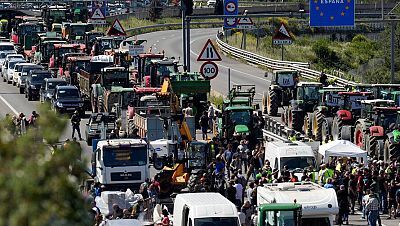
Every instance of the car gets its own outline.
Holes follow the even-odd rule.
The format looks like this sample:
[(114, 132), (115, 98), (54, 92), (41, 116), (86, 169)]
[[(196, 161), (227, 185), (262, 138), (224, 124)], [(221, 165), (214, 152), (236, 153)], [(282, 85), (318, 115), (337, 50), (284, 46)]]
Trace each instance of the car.
[(51, 101), (51, 106), (54, 111), (62, 114), (65, 113), (72, 113), (76, 111), (78, 111), (81, 116), (85, 116), (84, 103), (79, 90), (76, 86), (68, 85), (66, 86), (56, 86), (53, 97)]
[(27, 77), (26, 81), (25, 90), (25, 97), (30, 101), (34, 100), (35, 99), (39, 99), (40, 89), (45, 78), (52, 78), (52, 76), (51, 71), (45, 70), (31, 70)]
[[(19, 88), (19, 93), (22, 94), (24, 93), (25, 89), (26, 79), (31, 70), (44, 70), (44, 68), (43, 66), (31, 63), (22, 63), (22, 65), (17, 67), (16, 70), (16, 71), (21, 73), (18, 75), (17, 87)], [(16, 65), (21, 65), (19, 64), (18, 64)]]
[(4, 62), (6, 59), (7, 55), (12, 54), (16, 54), (16, 52), (12, 50), (13, 51), (1, 51), (0, 54), (0, 73), (2, 77), (4, 75), (1, 73), (2, 69), (2, 66)]
[(25, 59), (23, 55), (19, 54), (15, 54), (17, 53), (14, 51), (3, 51), (4, 55), (5, 55), (3, 60), (0, 60), (1, 63), (2, 61), (1, 72), (2, 72), (1, 74), (3, 78), (6, 73), (6, 69), (4, 69), (8, 66), (4, 64), (4, 62), (9, 61), (15, 59)]
[(0, 42), (0, 51), (15, 51), (15, 45), (13, 43), (9, 42)]
[(64, 86), (69, 84), (63, 79), (61, 78), (46, 78), (42, 84), (40, 91), (40, 100), (42, 103), (45, 102), (49, 102), (52, 100), (56, 86)]
[(5, 71), (3, 71), (4, 75), (3, 80), (4, 82), (11, 83), (13, 78), (15, 64), (20, 63), (26, 62), (25, 60), (17, 59), (9, 59), (11, 60), (6, 60), (5, 63), (7, 64), (5, 68), (4, 66)]

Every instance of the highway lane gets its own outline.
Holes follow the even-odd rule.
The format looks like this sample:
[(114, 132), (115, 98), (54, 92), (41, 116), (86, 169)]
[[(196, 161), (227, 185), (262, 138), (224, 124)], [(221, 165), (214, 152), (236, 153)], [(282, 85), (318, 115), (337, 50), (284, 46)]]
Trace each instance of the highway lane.
[[(252, 84), (256, 85), (256, 94), (255, 98), (260, 102), (263, 92), (266, 91), (270, 83), (266, 78), (264, 78), (265, 71), (225, 56), (221, 52), (222, 62), (216, 62), (219, 68), (219, 74), (211, 83), (211, 88), (216, 91), (224, 95), (228, 94), (228, 68), (231, 68), (231, 84)], [(182, 30), (170, 30), (144, 34), (138, 36), (138, 39), (146, 39), (148, 43), (145, 43), (146, 48), (152, 47), (153, 52), (160, 52), (165, 51), (167, 57), (173, 56), (176, 58), (180, 57), (181, 63), (183, 62), (182, 47)], [(199, 71), (202, 62), (197, 62), (197, 58), (208, 38), (214, 40), (217, 33), (222, 28), (214, 28), (210, 29), (191, 29), (191, 52), (190, 56), (191, 62), (191, 71)]]

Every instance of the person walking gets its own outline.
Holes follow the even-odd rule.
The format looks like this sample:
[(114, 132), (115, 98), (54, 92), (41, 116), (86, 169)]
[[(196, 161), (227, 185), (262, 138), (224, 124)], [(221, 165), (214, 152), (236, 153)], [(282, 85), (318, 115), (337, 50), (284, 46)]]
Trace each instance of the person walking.
[(370, 191), (369, 198), (366, 204), (366, 209), (368, 221), (369, 226), (375, 226), (379, 216), (379, 202), (377, 198), (375, 193), (372, 191)]
[(224, 161), (226, 162), (226, 166), (228, 177), (229, 179), (230, 177), (230, 168), (233, 157), (232, 146), (233, 145), (229, 144), (228, 143), (227, 148), (224, 152), (222, 158), (223, 156)]
[(204, 111), (202, 117), (201, 115), (199, 123), (201, 128), (202, 134), (202, 136), (203, 140), (207, 140), (207, 135), (208, 123), (209, 119), (208, 118), (207, 113), (208, 112)]
[(209, 126), (211, 132), (213, 129), (213, 122), (215, 115), (215, 111), (209, 100), (208, 102), (208, 107), (209, 105), (208, 112)]
[(346, 221), (346, 225), (348, 225), (349, 204), (349, 200), (348, 193), (345, 187), (345, 185), (340, 185), (340, 189), (337, 193), (337, 198), (339, 207), (338, 224), (341, 225), (343, 224), (344, 218)]
[(80, 140), (82, 140), (80, 129), (80, 125), (81, 119), (78, 113), (78, 111), (75, 111), (71, 118), (72, 130), (72, 138), (74, 138), (75, 134), (75, 129), (77, 132)]

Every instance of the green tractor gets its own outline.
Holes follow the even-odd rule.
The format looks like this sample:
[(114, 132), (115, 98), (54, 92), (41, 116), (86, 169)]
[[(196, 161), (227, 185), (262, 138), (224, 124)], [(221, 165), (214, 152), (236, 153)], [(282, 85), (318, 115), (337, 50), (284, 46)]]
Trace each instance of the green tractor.
[(313, 136), (315, 141), (321, 141), (325, 140), (329, 133), (331, 122), (333, 116), (342, 105), (342, 100), (339, 93), (346, 91), (344, 87), (324, 87), (318, 91), (320, 96), (318, 103), (314, 111), (305, 115), (304, 120), (304, 129), (305, 135), (309, 137)]
[(333, 140), (347, 140), (352, 141), (352, 134), (353, 126), (358, 119), (360, 118), (361, 114), (361, 100), (373, 99), (374, 97), (372, 92), (340, 92), (339, 95), (341, 99), (341, 104), (340, 108), (336, 111), (332, 121), (331, 130), (331, 135)]
[(218, 117), (217, 132), (220, 138), (231, 138), (235, 135), (254, 135), (255, 131), (253, 129), (253, 111), (259, 107), (256, 105), (253, 106), (253, 101), (255, 93), (255, 85), (234, 85), (230, 91), (227, 99), (224, 100), (222, 111), (222, 117)]
[(397, 117), (397, 112), (400, 111), (400, 107), (394, 106), (394, 101), (388, 100), (379, 100), (365, 100), (361, 101), (361, 113), (360, 117), (356, 122), (354, 132), (354, 137), (353, 142), (358, 146), (363, 149), (367, 151), (370, 156), (375, 156), (379, 157), (382, 156), (383, 144), (384, 139), (388, 129), (391, 125), (396, 123)]
[[(269, 87), (269, 91), (263, 93), (262, 107), (263, 113), (267, 114), (271, 116), (277, 116), (279, 107), (288, 106), (290, 102), (294, 97), (296, 86), (298, 82), (299, 78), (298, 72), (293, 70), (277, 70), (272, 72), (271, 83)], [(266, 77), (270, 76), (267, 72)]]
[(379, 159), (383, 160), (386, 162), (390, 162), (390, 160), (399, 158), (400, 156), (400, 131), (398, 126), (400, 123), (400, 113), (398, 110), (396, 121), (394, 125), (390, 125), (389, 129), (388, 129), (390, 132), (386, 134), (384, 145), (383, 153), (379, 153), (384, 155), (383, 156), (381, 155), (380, 154)]
[(281, 121), (290, 128), (297, 131), (302, 131), (304, 122), (305, 115), (310, 112), (312, 112), (317, 104), (319, 99), (320, 99), (320, 95), (319, 91), (322, 87), (322, 83), (312, 82), (299, 82), (296, 87), (295, 99), (291, 100), (289, 107), (287, 107), (281, 115)]
[(302, 205), (294, 203), (293, 204), (287, 203), (270, 203), (266, 204), (262, 204), (257, 208), (258, 212), (258, 226), (273, 226), (284, 225), (299, 226), (301, 225), (302, 211)]

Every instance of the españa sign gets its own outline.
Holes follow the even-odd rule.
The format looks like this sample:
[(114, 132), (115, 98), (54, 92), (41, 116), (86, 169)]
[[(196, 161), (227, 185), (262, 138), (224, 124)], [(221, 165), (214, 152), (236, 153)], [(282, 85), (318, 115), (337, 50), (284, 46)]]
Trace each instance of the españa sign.
[(343, 26), (355, 26), (355, 0), (310, 0), (310, 27), (322, 27)]

